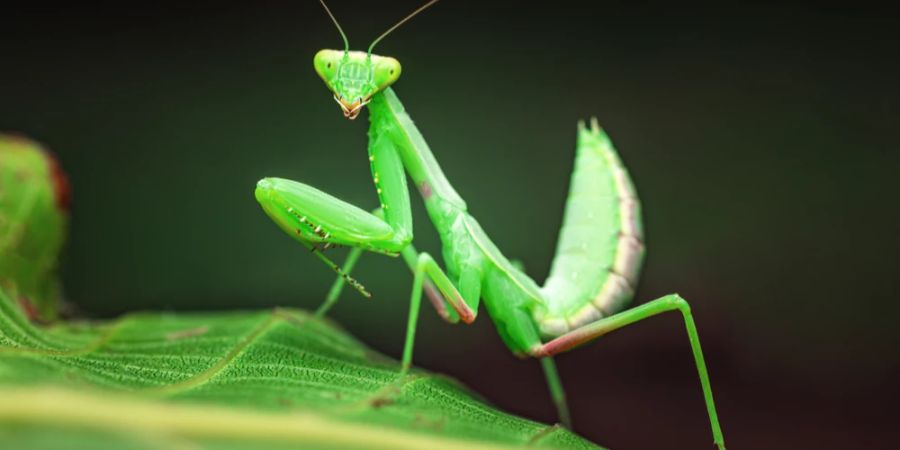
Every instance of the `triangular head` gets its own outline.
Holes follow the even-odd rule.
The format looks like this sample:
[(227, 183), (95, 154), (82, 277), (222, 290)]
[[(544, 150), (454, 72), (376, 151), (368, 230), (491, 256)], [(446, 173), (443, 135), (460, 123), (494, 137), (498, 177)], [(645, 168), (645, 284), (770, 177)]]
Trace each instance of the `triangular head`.
[(366, 52), (349, 50), (349, 41), (336, 19), (323, 0), (319, 0), (335, 24), (343, 39), (345, 46), (344, 50), (320, 50), (314, 57), (315, 70), (332, 92), (335, 100), (340, 106), (345, 117), (353, 120), (374, 95), (390, 86), (399, 78), (401, 71), (400, 63), (393, 57), (374, 55), (372, 51), (377, 43), (391, 32), (417, 14), (438, 1), (431, 0), (394, 25), (372, 42)]
[(399, 78), (401, 71), (401, 66), (398, 60), (392, 57), (374, 55), (360, 51), (353, 51), (331, 50), (326, 49), (318, 51), (314, 58), (314, 64), (315, 70), (332, 92), (335, 100), (340, 106), (346, 118), (355, 119), (364, 106), (370, 101), (372, 96), (391, 85)]

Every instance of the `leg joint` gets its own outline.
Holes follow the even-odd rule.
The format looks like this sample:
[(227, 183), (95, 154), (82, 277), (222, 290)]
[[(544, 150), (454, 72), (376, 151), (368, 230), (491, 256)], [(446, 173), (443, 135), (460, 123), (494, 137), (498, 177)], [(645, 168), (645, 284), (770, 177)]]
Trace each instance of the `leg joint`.
[(405, 248), (412, 243), (413, 239), (413, 235), (411, 231), (401, 230), (396, 230), (399, 236), (398, 238), (401, 248)]
[(677, 293), (668, 296), (668, 300), (670, 304), (683, 313), (688, 314), (691, 312), (690, 306), (686, 300)]
[(428, 253), (423, 252), (418, 255), (417, 260), (416, 266), (419, 271), (424, 271), (428, 265), (435, 261)]

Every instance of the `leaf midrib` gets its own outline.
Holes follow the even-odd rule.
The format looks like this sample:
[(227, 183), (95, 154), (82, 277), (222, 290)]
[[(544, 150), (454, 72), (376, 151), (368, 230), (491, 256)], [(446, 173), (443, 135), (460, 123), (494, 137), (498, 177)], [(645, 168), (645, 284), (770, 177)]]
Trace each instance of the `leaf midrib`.
[(166, 395), (170, 395), (185, 391), (199, 386), (207, 382), (220, 372), (227, 368), (229, 364), (233, 361), (247, 348), (275, 325), (283, 320), (282, 316), (276, 311), (268, 315), (246, 335), (220, 359), (217, 363), (204, 371), (184, 380), (160, 387), (147, 389), (144, 391), (153, 394)]
[[(247, 413), (236, 409), (194, 404), (163, 404), (135, 398), (49, 387), (30, 387), (26, 388), (0, 388), (0, 421), (57, 425), (70, 427), (142, 433), (161, 433), (198, 438), (219, 438), (277, 442), (314, 442), (336, 447), (415, 449), (427, 448), (436, 450), (464, 448), (478, 450), (501, 450), (521, 447), (428, 435), (419, 435), (391, 428), (334, 420), (321, 415), (307, 412), (275, 413), (255, 412)], [(555, 431), (552, 426), (538, 432), (531, 440), (531, 445)]]

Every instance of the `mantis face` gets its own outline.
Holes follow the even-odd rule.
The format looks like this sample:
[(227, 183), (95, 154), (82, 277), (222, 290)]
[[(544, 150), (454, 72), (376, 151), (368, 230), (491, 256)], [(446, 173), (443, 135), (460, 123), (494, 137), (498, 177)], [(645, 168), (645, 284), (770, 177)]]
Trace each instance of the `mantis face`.
[(394, 58), (374, 55), (358, 51), (321, 50), (314, 56), (314, 64), (315, 70), (332, 92), (335, 100), (340, 106), (346, 118), (355, 119), (364, 106), (370, 101), (372, 96), (391, 85), (399, 78), (401, 71), (400, 63)]

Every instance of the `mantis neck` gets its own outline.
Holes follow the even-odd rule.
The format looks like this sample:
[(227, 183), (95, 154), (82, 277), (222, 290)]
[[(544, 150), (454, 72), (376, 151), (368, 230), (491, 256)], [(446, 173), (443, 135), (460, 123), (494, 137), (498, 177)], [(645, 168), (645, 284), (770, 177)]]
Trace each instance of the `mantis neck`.
[(388, 88), (373, 97), (369, 105), (371, 126), (370, 131), (370, 139), (389, 139), (396, 147), (406, 171), (415, 184), (425, 202), (429, 215), (437, 228), (449, 227), (448, 221), (459, 212), (466, 211), (466, 204), (448, 181), (424, 139), (392, 89)]

